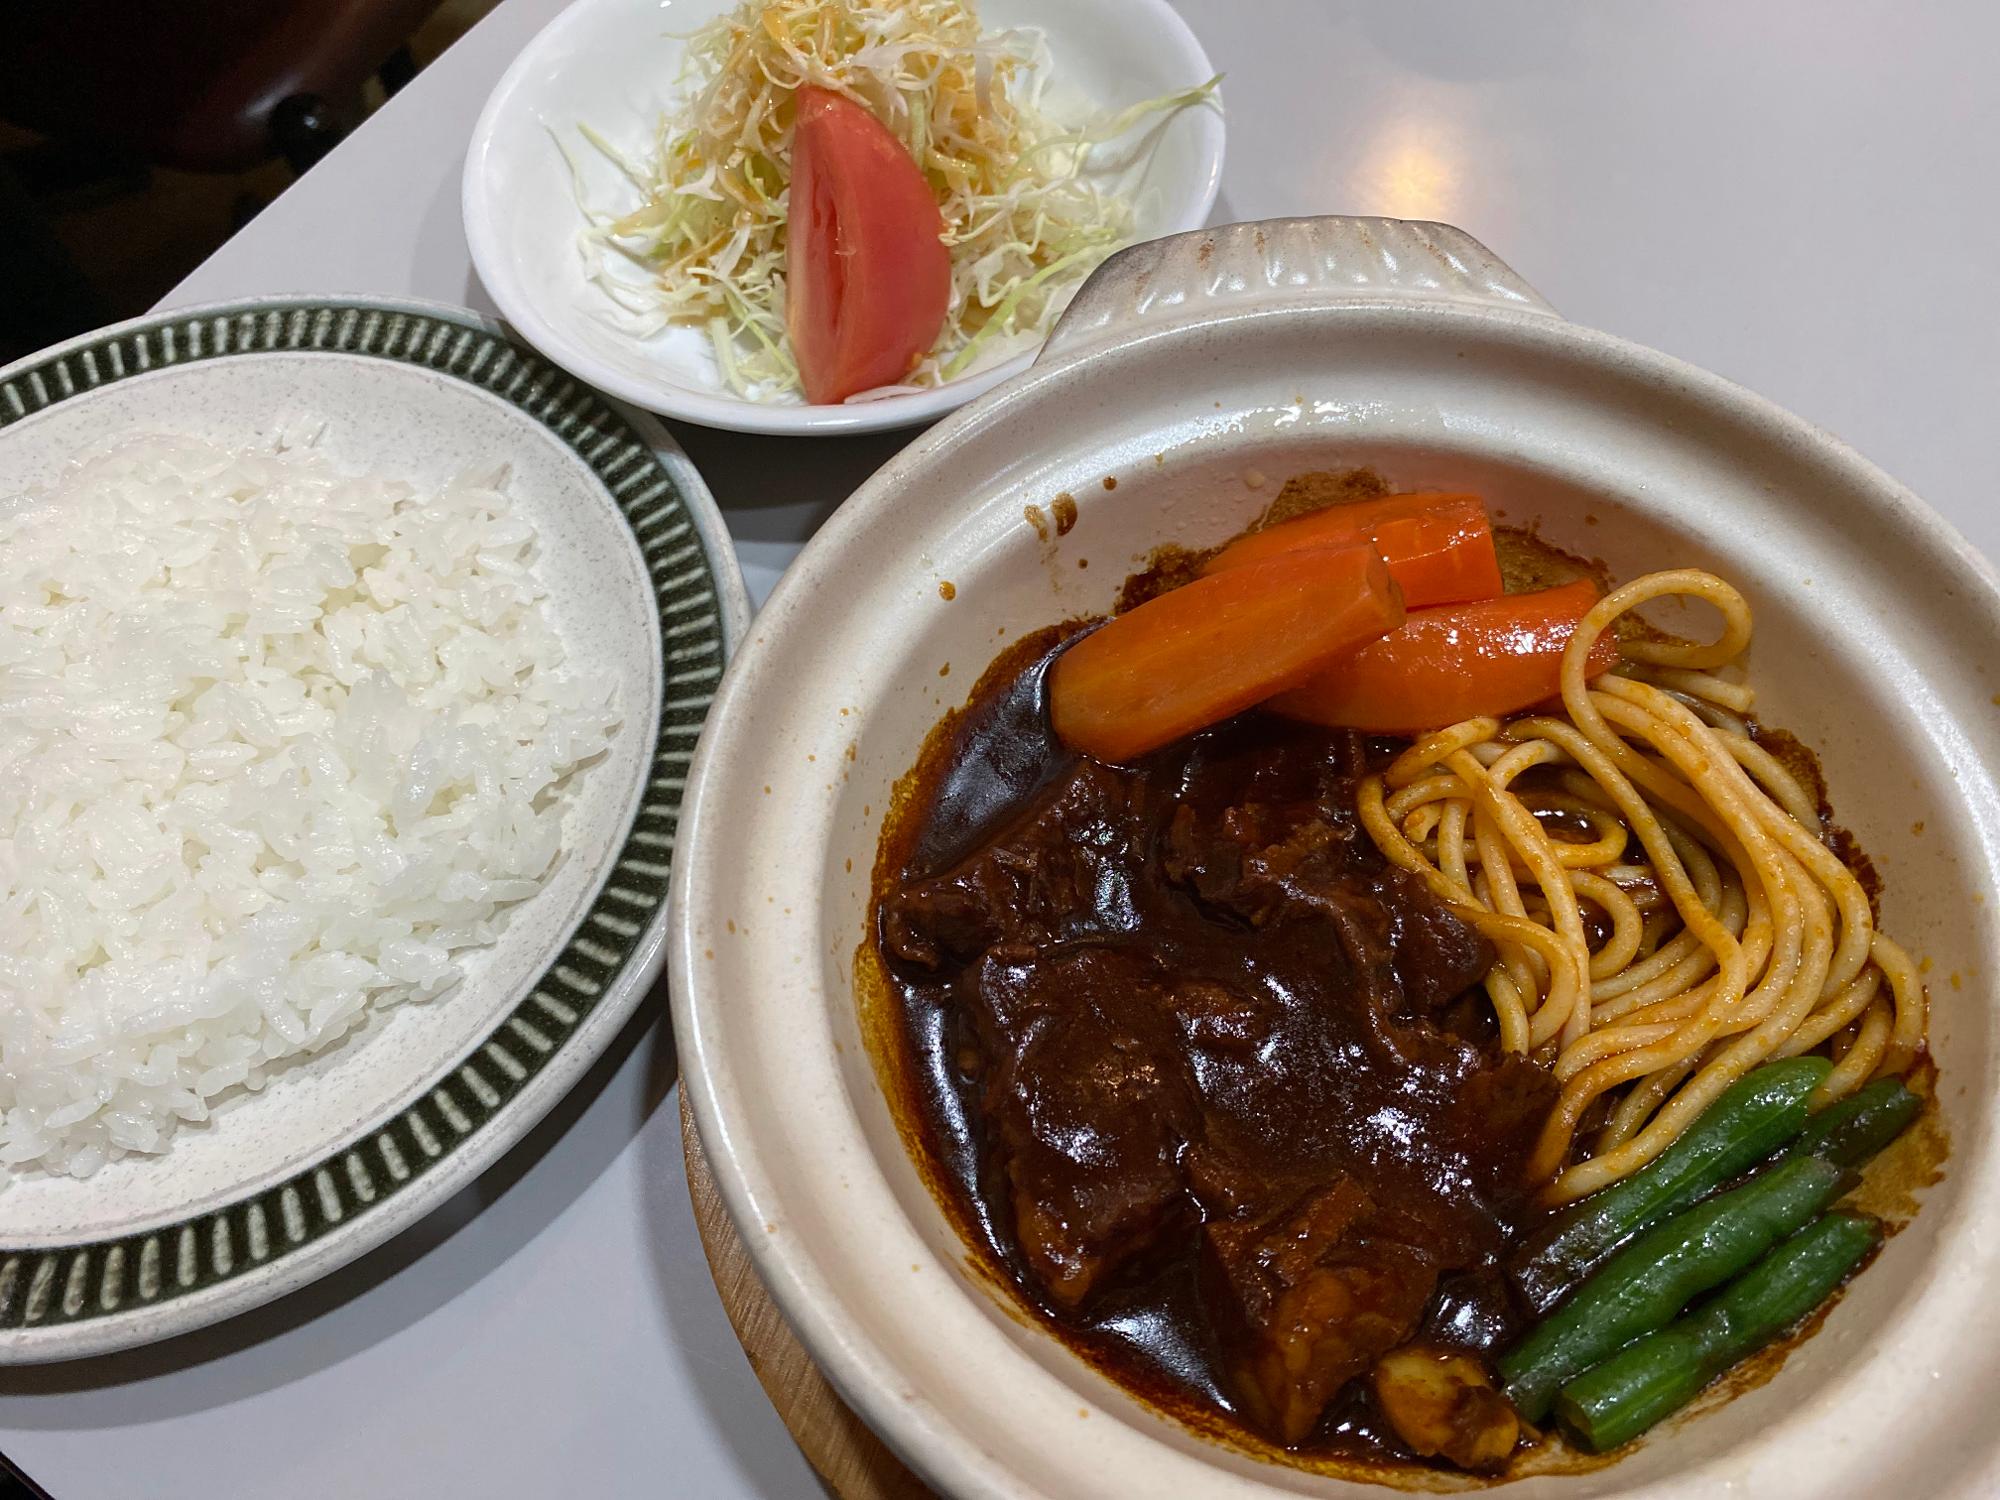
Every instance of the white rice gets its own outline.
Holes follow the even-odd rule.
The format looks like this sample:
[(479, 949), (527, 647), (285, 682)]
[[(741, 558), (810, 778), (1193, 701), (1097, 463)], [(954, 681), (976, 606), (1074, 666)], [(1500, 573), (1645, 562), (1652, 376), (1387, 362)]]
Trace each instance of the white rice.
[(324, 1050), (387, 1005), (437, 996), (459, 978), (454, 953), (494, 941), (505, 908), (537, 891), (561, 855), (565, 774), (604, 749), (618, 721), (610, 684), (568, 672), (532, 566), (537, 535), (503, 493), (504, 473), (460, 477), (434, 495), (382, 476), (350, 476), (310, 447), (235, 453), (192, 438), (146, 437), (73, 467), (51, 492), (0, 499), (0, 1186), (27, 1165), (83, 1177), (128, 1153), (161, 1152), (181, 1122), (203, 1121), (221, 1094), (261, 1087), (282, 1063)]

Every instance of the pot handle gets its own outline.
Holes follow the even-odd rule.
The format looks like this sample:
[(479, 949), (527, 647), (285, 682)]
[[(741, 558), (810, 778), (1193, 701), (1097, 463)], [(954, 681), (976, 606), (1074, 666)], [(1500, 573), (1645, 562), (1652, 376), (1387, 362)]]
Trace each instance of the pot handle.
[(1245, 222), (1192, 231), (1133, 245), (1111, 256), (1084, 282), (1045, 342), (1041, 357), (1067, 352), (1103, 337), (1238, 304), (1280, 301), (1291, 296), (1457, 303), (1555, 315), (1553, 308), (1496, 256), (1464, 231), (1443, 223), (1362, 216), (1318, 216)]

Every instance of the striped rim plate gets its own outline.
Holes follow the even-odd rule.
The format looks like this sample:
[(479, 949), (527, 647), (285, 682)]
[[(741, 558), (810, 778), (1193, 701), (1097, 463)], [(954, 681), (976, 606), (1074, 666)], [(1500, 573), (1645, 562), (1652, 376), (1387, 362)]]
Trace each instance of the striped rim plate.
[(173, 1222), (70, 1244), (9, 1244), (0, 1230), (0, 1363), (67, 1358), (134, 1346), (212, 1323), (304, 1285), (389, 1238), (467, 1183), (519, 1139), (576, 1080), (647, 994), (660, 969), (669, 863), (687, 763), (725, 660), (746, 627), (750, 608), (726, 531), (703, 482), (657, 420), (600, 396), (485, 319), (444, 305), (351, 298), (268, 298), (153, 315), (85, 336), (0, 370), (0, 492), (8, 428), (132, 379), (176, 367), (260, 355), (333, 354), (415, 367), (497, 398), (523, 427), (551, 434), (586, 465), (630, 532), (656, 599), (665, 680), (644, 790), (593, 894), (534, 982), (495, 1009), (494, 1024), (420, 1096), (386, 1117), (365, 1122), (328, 1156)]

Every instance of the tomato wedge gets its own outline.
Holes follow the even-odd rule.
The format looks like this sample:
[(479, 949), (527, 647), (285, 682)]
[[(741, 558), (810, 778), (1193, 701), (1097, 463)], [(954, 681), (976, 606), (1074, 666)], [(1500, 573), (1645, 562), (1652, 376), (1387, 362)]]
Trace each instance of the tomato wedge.
[(1411, 608), (1496, 597), (1503, 586), (1489, 520), (1478, 496), (1458, 493), (1406, 493), (1331, 506), (1241, 538), (1225, 547), (1204, 566), (1204, 574), (1217, 573), (1303, 547), (1373, 543), (1382, 554)]
[(1049, 680), (1052, 725), (1063, 742), (1102, 761), (1125, 762), (1249, 707), (1299, 682), (1340, 655), (1400, 624), (1404, 614), (1397, 588), (1375, 548), (1305, 549), (1184, 585), (1116, 617), (1067, 648), (1055, 661)]
[[(1390, 734), (1418, 734), (1481, 715), (1506, 716), (1558, 695), (1562, 657), (1575, 627), (1600, 597), (1595, 583), (1582, 579), (1553, 588), (1463, 604), (1410, 612), (1401, 627), (1352, 651), (1293, 689), (1272, 698), (1266, 707), (1287, 716), (1333, 726)], [(1585, 672), (1594, 678), (1617, 663), (1617, 642), (1606, 634), (1593, 644)]]
[(917, 165), (894, 135), (864, 107), (840, 95), (811, 86), (796, 90), (787, 243), (786, 324), (807, 399), (814, 404), (837, 404), (855, 393), (902, 380), (936, 341), (950, 301), (950, 263), (937, 202)]

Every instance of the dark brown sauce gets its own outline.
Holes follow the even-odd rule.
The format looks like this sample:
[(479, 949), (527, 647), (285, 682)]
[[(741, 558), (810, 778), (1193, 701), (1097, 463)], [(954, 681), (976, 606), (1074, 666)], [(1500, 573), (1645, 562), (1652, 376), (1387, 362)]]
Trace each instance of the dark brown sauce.
[[(1308, 1233), (1311, 1214), (1363, 1215), (1340, 1249), (1397, 1326), (1390, 1344), (1419, 1331), (1439, 1344), (1483, 1351), (1519, 1335), (1522, 1315), (1498, 1272), (1499, 1256), (1538, 1213), (1518, 1167), (1553, 1093), (1539, 1068), (1499, 1056), (1485, 1007), (1454, 1004), (1491, 956), (1417, 886), (1387, 868), (1352, 822), (1352, 786), (1371, 748), (1347, 736), (1248, 715), (1122, 770), (1077, 763), (1047, 732), (1041, 680), (1070, 625), (1015, 643), (936, 740), (884, 855), (881, 924), (918, 1133), (962, 1229), (1038, 1314), (1115, 1379), (1173, 1410), (1331, 1458), (1412, 1462), (1380, 1420), (1361, 1374), (1381, 1350), (1317, 1347), (1341, 1393), (1306, 1432), (1287, 1432), (1280, 1408), (1246, 1367), (1279, 1357), (1266, 1330), (1288, 1288), (1251, 1285), (1270, 1242)], [(1169, 1056), (1193, 1057), (1191, 1075), (1131, 1116), (1107, 1097), (1073, 1098), (1075, 1075), (1110, 1066), (1166, 1070)], [(1010, 1103), (981, 1105), (997, 1076), (1045, 1118), (1070, 1107), (1109, 1140), (1084, 1175)], [(1290, 877), (1304, 897), (1251, 886), (1238, 867), (1310, 829), (1330, 830), (1334, 848), (1313, 850)], [(1012, 1180), (1026, 1180), (1031, 1198), (1071, 1203), (1063, 1231), (1025, 1243), (1012, 1206)], [(1131, 1199), (1084, 1233), (1066, 1227), (1091, 1216), (1106, 1180)], [(1025, 1027), (993, 1014), (1013, 1004), (1047, 1011)], [(1306, 908), (1336, 889), (1347, 905), (1325, 919)], [(1342, 921), (1391, 924), (1387, 933), (1345, 933)], [(1060, 1062), (1036, 1074), (1041, 1046), (1059, 1046)], [(1066, 867), (1066, 846), (1104, 854)], [(1237, 824), (1261, 819), (1269, 824), (1240, 841)], [(1332, 1200), (1365, 1189), (1365, 1210)]]
[(1199, 574), (1201, 568), (1219, 548), (1195, 550), (1164, 543), (1147, 556), (1141, 567), (1127, 577), (1120, 589), (1114, 613), (1123, 613), (1159, 595), (1193, 581)]
[[(874, 877), (876, 929), (857, 954), (856, 972), (871, 1052), (909, 1146), (973, 1253), (969, 1264), (1111, 1378), (1206, 1435), (1293, 1465), (1403, 1485), (1450, 1481), (1403, 1448), (1375, 1408), (1367, 1380), (1351, 1380), (1302, 1438), (1275, 1447), (1269, 1413), (1247, 1408), (1239, 1350), (1217, 1335), (1215, 1274), (1204, 1274), (1201, 1239), (1211, 1223), (1230, 1223), (1229, 1194), (1190, 1192), (1184, 1179), (1138, 1250), (1095, 1272), (1081, 1296), (1051, 1291), (1049, 1257), (1024, 1252), (990, 1115), (979, 1102), (1006, 1036), (968, 1020), (970, 959), (911, 964), (886, 937), (894, 901), (998, 852), (1028, 856), (1053, 847), (1021, 831), (1078, 772), (1047, 730), (1043, 700), (1045, 667), (1064, 641), (1093, 622), (1071, 621), (1016, 641), (989, 666), (963, 707), (935, 728), (917, 765), (895, 788)], [(1352, 1121), (1371, 1100), (1354, 1095), (1351, 1054), (1362, 1032), (1417, 1034), (1430, 1066), (1452, 1057), (1464, 1079), (1493, 1075), (1499, 1059), (1482, 1006), (1438, 1004), (1320, 1041), (1316, 1066), (1290, 1081), (1299, 1097), (1221, 1112), (1220, 1130), (1266, 1134), (1264, 1154), (1238, 1164), (1296, 1182), (1400, 1165), (1383, 1150), (1358, 1163)], [(1064, 836), (1139, 838), (1108, 888), (1100, 881), (1079, 915), (1035, 935), (1044, 946), (1117, 955), (1126, 926), (1158, 949), (1161, 902), (1181, 925), (1167, 941), (1174, 976), (1254, 978), (1267, 935), (1246, 942), (1239, 912), (1204, 910), (1200, 892), (1133, 888), (1158, 877), (1172, 828), (1158, 818), (1103, 816), (1063, 824)], [(1436, 1279), (1417, 1330), (1430, 1342), (1488, 1352), (1520, 1333), (1525, 1315), (1493, 1268), (1539, 1216), (1499, 1163), (1520, 1160), (1525, 1139), (1506, 1134), (1515, 1115), (1537, 1124), (1542, 1097), (1516, 1080), (1522, 1098), (1494, 1110), (1476, 1185), (1440, 1222), (1479, 1243)], [(1134, 771), (1105, 771), (1125, 809), (1150, 780), (1182, 797), (1240, 797), (1274, 775), (1296, 796), (1301, 766), (1317, 767), (1323, 821), (1351, 824), (1351, 779), (1362, 759), (1379, 762), (1394, 745), (1362, 745), (1252, 714), (1158, 754)], [(1866, 1175), (1858, 1206), (1904, 1220), (1915, 1209), (1910, 1190), (1936, 1182), (1946, 1143), (1934, 1110)], [(1603, 564), (1561, 552), (1530, 532), (1502, 531), (1503, 570), (1511, 588), (1542, 587), (1584, 574), (1606, 582)], [(1875, 898), (1880, 886), (1872, 864), (1831, 817), (1813, 753), (1784, 732), (1753, 725), (1757, 736), (1816, 796), (1829, 837)], [(1190, 579), (1209, 555), (1163, 546), (1124, 585), (1121, 611)], [(1318, 508), (1303, 501), (1334, 490), (1356, 499), (1386, 487), (1369, 476), (1302, 476), (1286, 485), (1262, 525)], [(1801, 1329), (1738, 1369), (1696, 1405), (1697, 1412), (1767, 1379), (1825, 1315), (1823, 1308)], [(1528, 1433), (1505, 1478), (1605, 1463)], [(1339, 1033), (1338, 1006), (1302, 1007), (1263, 1038), (1282, 1052), (1311, 1026)], [(1210, 767), (1251, 756), (1277, 738), (1285, 747), (1220, 790), (1204, 781)], [(1417, 1169), (1417, 1196), (1438, 1199), (1448, 1177), (1433, 1153)], [(1159, 981), (1158, 966), (1115, 960), (1112, 988)], [(1585, 821), (1549, 811), (1542, 820), (1557, 837), (1589, 838)], [(1453, 1130), (1437, 1118), (1406, 1133), (1429, 1148)], [(1365, 837), (1347, 873), (1374, 874)], [(1926, 1058), (1912, 1084), (1929, 1095), (1934, 1074)], [(1309, 965), (1298, 955), (1283, 982), (1298, 986)], [(1252, 1204), (1242, 1217), (1280, 1219), (1267, 1204)], [(1482, 1155), (1476, 1144), (1461, 1152), (1457, 1168)], [(1310, 955), (1322, 969), (1331, 944)]]

